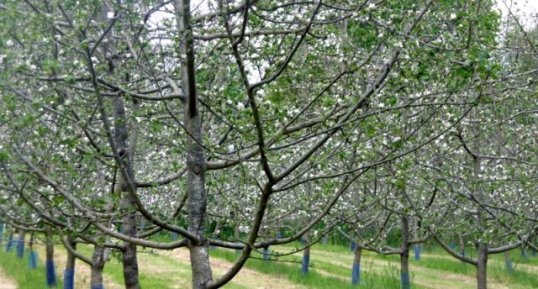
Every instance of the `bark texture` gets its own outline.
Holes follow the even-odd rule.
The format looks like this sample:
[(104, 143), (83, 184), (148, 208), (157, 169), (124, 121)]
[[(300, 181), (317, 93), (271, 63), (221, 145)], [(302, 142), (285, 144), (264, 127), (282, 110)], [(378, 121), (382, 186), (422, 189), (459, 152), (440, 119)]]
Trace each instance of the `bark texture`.
[(303, 274), (307, 274), (309, 270), (310, 256), (310, 232), (306, 232), (303, 237), (304, 239), (304, 243), (305, 243), (307, 247), (304, 249), (303, 253), (302, 268), (302, 272)]
[[(125, 112), (125, 106), (121, 96), (117, 96), (114, 100), (115, 141), (120, 159), (120, 167), (117, 173), (117, 182), (115, 188), (115, 193), (121, 194), (121, 200), (120, 209), (122, 213), (122, 233), (135, 238), (137, 234), (136, 221), (136, 201), (131, 190), (137, 190), (134, 186), (134, 175), (132, 161), (132, 149), (128, 143), (128, 137), (127, 120)], [(122, 258), (124, 279), (126, 289), (139, 289), (137, 254), (136, 250), (137, 246), (132, 243), (125, 242)]]
[(98, 289), (96, 288), (103, 289), (103, 269), (106, 261), (105, 254), (105, 249), (99, 246), (95, 246), (94, 251), (92, 256), (91, 275), (91, 289)]
[(354, 255), (352, 267), (352, 285), (360, 285), (361, 265), (362, 252), (362, 248), (360, 246), (356, 246), (354, 253)]
[(182, 86), (185, 96), (184, 123), (187, 131), (186, 135), (187, 165), (188, 222), (188, 230), (198, 237), (196, 241), (191, 241), (189, 245), (192, 273), (192, 289), (204, 289), (212, 279), (212, 270), (209, 262), (208, 243), (204, 235), (207, 204), (207, 198), (205, 185), (206, 163), (202, 141), (202, 129), (201, 120), (198, 108), (198, 98), (196, 90), (195, 69), (195, 58), (193, 44), (193, 34), (191, 22), (190, 0), (176, 0), (174, 3), (177, 16), (177, 24), (181, 40), (179, 47), (179, 51), (182, 58), (181, 72), (182, 76)]
[(401, 245), (400, 257), (401, 275), (401, 289), (410, 289), (411, 287), (410, 283), (409, 266), (409, 221), (407, 216), (403, 216), (401, 219), (401, 238), (402, 236)]
[(55, 270), (54, 257), (54, 246), (52, 230), (49, 228), (47, 228), (46, 235), (46, 258), (45, 256), (46, 264), (46, 272), (47, 284), (49, 288), (56, 288), (57, 286), (56, 274)]
[(481, 243), (479, 246), (478, 252), (477, 267), (477, 289), (487, 289), (487, 270), (488, 252), (488, 248), (487, 244)]
[[(67, 251), (67, 257), (66, 264), (64, 272), (64, 281), (63, 283), (64, 289), (73, 289), (74, 287), (75, 266), (76, 262), (76, 256), (73, 254), (68, 250)], [(76, 250), (76, 248), (77, 244), (72, 237), (68, 237), (67, 242), (72, 249)]]

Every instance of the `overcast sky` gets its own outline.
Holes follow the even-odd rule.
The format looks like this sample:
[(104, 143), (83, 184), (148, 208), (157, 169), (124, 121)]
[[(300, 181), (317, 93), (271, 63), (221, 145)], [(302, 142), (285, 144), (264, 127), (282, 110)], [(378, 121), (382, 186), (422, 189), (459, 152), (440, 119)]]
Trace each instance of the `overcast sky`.
[[(504, 18), (508, 15), (508, 11), (507, 7), (510, 7), (510, 9), (515, 15), (520, 16), (524, 19), (522, 24), (528, 27), (532, 22), (536, 23), (537, 19), (538, 9), (538, 0), (497, 0), (497, 5), (501, 12)], [(534, 21), (531, 20), (534, 19)]]
[[(504, 18), (509, 15), (507, 6), (511, 8), (510, 9), (515, 15), (523, 17), (525, 26), (529, 26), (532, 22), (538, 22), (538, 0), (497, 0), (497, 6)], [(193, 10), (206, 10), (208, 2), (207, 0), (193, 0), (191, 3)], [(168, 17), (173, 17), (172, 15), (164, 13), (157, 13), (152, 17), (158, 22), (160, 18)], [(173, 11), (173, 6), (169, 8)], [(530, 20), (534, 18), (534, 21)]]

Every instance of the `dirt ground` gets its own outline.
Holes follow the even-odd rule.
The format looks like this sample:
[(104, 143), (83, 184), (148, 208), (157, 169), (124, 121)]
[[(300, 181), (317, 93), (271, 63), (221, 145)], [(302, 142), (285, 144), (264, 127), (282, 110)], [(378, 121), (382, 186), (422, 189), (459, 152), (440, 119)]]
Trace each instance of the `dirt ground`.
[[(190, 262), (189, 251), (185, 248), (168, 251), (140, 252), (139, 257), (139, 265), (140, 273), (161, 279), (169, 280), (172, 285), (169, 289), (190, 288)], [(476, 287), (474, 276), (447, 272), (423, 267), (412, 263), (410, 268), (413, 273), (413, 282), (426, 288), (461, 289), (472, 289)], [(306, 287), (293, 283), (285, 278), (280, 278), (255, 271), (244, 267), (232, 281), (232, 285), (239, 288), (260, 289), (278, 288), (287, 289), (306, 289)], [(352, 260), (352, 254), (338, 254), (316, 250), (312, 250), (312, 256), (315, 263), (316, 255), (336, 266), (349, 267)], [(366, 272), (374, 272), (383, 273), (391, 266), (399, 266), (393, 262), (371, 258), (364, 255), (362, 269)], [(90, 280), (90, 267), (83, 262), (77, 261), (75, 288), (88, 288)], [(211, 258), (214, 279), (217, 278), (226, 272), (232, 266), (232, 262)], [(56, 268), (59, 278), (63, 278), (63, 268), (65, 267), (66, 251), (57, 246), (55, 252)], [(493, 289), (522, 289), (490, 278), (488, 286)], [(17, 285), (0, 271), (1, 289), (16, 289)], [(110, 289), (120, 289), (124, 287), (119, 284), (115, 283), (105, 275), (105, 288)], [(314, 268), (319, 274), (337, 278), (343, 277)], [(41, 262), (43, 262), (44, 252), (44, 246), (36, 245)]]
[[(83, 262), (77, 259), (76, 263), (75, 284), (75, 288), (90, 288), (90, 279), (91, 273), (90, 266)], [(66, 264), (67, 252), (62, 248), (56, 245), (54, 253), (54, 259), (56, 267), (56, 271), (58, 278), (63, 278), (64, 270)], [(113, 282), (110, 278), (105, 275), (104, 278), (104, 284), (105, 288), (110, 289), (122, 289), (123, 287)], [(45, 254), (45, 249), (44, 245), (34, 245), (35, 249), (38, 253), (39, 258), (42, 263), (44, 262)]]
[[(161, 264), (161, 260), (157, 260), (143, 253), (138, 253), (140, 274), (148, 274), (155, 277), (173, 280), (173, 287), (169, 289), (190, 288), (190, 279), (183, 278), (185, 275), (190, 276), (190, 271), (183, 270), (177, 266), (172, 267)], [(260, 273), (256, 271), (244, 268), (237, 275), (232, 282), (242, 287), (252, 289), (269, 289), (273, 288), (290, 289), (307, 289), (305, 287), (292, 283), (288, 280)], [(81, 261), (77, 261), (76, 266), (75, 288), (89, 288), (90, 280), (90, 267)], [(167, 256), (183, 266), (190, 266), (190, 259), (188, 249), (177, 249), (172, 251), (160, 251), (157, 255)], [(55, 247), (55, 261), (58, 278), (63, 278), (63, 270), (65, 267), (66, 255), (66, 251), (59, 247)], [(225, 273), (232, 265), (230, 262), (216, 259), (211, 260), (213, 272), (215, 278)], [(123, 288), (120, 284), (114, 283), (110, 278), (105, 275), (104, 278), (105, 288), (110, 289), (119, 289)], [(42, 263), (45, 253), (43, 245), (34, 245), (37, 252)], [(3, 289), (16, 289), (16, 287), (0, 287)]]
[[(467, 275), (448, 272), (422, 267), (416, 264), (410, 263), (410, 269), (413, 275), (413, 282), (427, 288), (438, 289), (436, 288), (451, 289), (472, 289), (476, 288), (476, 279), (471, 275)], [(372, 258), (368, 256), (363, 256), (363, 264), (362, 269), (366, 271), (379, 272), (384, 272), (390, 266), (400, 266), (396, 263)], [(330, 257), (331, 263), (337, 266), (342, 266), (347, 267), (352, 261), (352, 254), (344, 255), (337, 255), (327, 252), (317, 250), (313, 250), (312, 255), (317, 254), (323, 256)], [(488, 288), (495, 289), (521, 289), (517, 286), (503, 283), (491, 278), (488, 281)]]
[[(285, 279), (263, 274), (247, 268), (243, 268), (234, 278), (232, 282), (238, 284), (247, 288), (258, 289), (283, 288), (284, 289), (300, 289), (307, 288), (300, 285), (292, 283)], [(185, 247), (171, 251), (163, 251), (158, 253), (160, 254), (172, 257), (182, 263), (190, 264), (190, 259), (188, 250)], [(211, 261), (214, 277), (217, 278), (231, 268), (232, 263), (218, 259), (212, 258)]]
[(4, 289), (17, 289), (17, 285), (15, 281), (8, 276), (6, 275), (4, 271), (0, 269), (0, 280), (1, 288)]

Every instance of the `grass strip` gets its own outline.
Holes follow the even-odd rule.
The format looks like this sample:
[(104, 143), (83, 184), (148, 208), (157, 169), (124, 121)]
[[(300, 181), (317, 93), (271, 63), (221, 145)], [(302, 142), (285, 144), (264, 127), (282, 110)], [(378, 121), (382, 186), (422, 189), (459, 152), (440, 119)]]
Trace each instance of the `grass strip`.
[[(18, 285), (18, 289), (27, 289), (46, 288), (46, 277), (45, 268), (43, 262), (39, 262), (36, 269), (30, 269), (27, 262), (28, 260), (28, 254), (25, 255), (25, 258), (19, 259), (14, 252), (5, 252), (0, 249), (0, 265), (7, 276), (11, 277)], [(62, 281), (57, 275), (57, 288), (63, 288)]]

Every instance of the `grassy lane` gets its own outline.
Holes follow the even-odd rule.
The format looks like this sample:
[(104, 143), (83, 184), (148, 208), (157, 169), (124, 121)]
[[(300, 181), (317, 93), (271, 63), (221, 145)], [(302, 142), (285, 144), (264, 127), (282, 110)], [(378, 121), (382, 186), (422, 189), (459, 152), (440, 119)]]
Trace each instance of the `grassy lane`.
[[(139, 274), (139, 281), (142, 288), (147, 289), (163, 289), (188, 288), (190, 285), (190, 271), (183, 265), (170, 262), (166, 259), (144, 250), (139, 252), (138, 256)], [(105, 265), (104, 272), (105, 277), (119, 286), (119, 288), (124, 288), (123, 272), (120, 255), (113, 254)], [(91, 253), (92, 248), (89, 246), (79, 246), (79, 250), (87, 255)]]
[[(413, 288), (429, 288), (434, 289), (438, 288), (455, 289), (475, 289), (474, 279), (459, 275), (439, 272), (422, 268), (417, 269), (412, 262), (410, 265), (411, 273), (411, 281), (414, 283)], [(399, 260), (380, 260), (369, 254), (364, 254), (361, 268), (363, 272), (363, 280), (374, 279), (378, 282), (382, 279), (388, 278), (393, 280), (394, 288), (399, 288)], [(349, 280), (351, 263), (353, 257), (351, 252), (328, 252), (313, 248), (311, 257), (313, 262), (313, 266), (322, 270), (329, 270), (337, 273)]]
[[(525, 258), (520, 255), (519, 251), (511, 251), (510, 255), (515, 269), (522, 269), (527, 271), (532, 274), (538, 276), (538, 257), (529, 257)], [(494, 263), (500, 267), (505, 266), (505, 262), (503, 254), (495, 254), (488, 257), (488, 264)], [(447, 255), (444, 251), (438, 250), (432, 250), (426, 253), (426, 255), (431, 257), (452, 260), (456, 260), (452, 257)]]
[[(309, 274), (305, 276), (301, 272), (301, 266), (297, 261), (297, 257), (290, 256), (278, 259), (285, 262), (275, 262), (256, 259), (249, 259), (245, 267), (265, 274), (285, 278), (295, 283), (302, 285), (308, 288), (320, 288), (324, 289), (341, 288), (355, 288), (350, 283), (350, 272), (337, 266), (325, 266), (329, 263), (317, 261)], [(362, 279), (361, 283), (364, 288), (375, 289), (400, 289), (399, 279), (395, 275), (390, 272), (382, 272), (382, 274), (370, 274)], [(237, 257), (233, 251), (220, 249), (211, 252), (211, 256), (233, 262)], [(415, 286), (416, 289), (427, 288), (420, 286)], [(262, 257), (258, 254), (254, 254), (255, 258)], [(383, 274), (388, 273), (389, 275)]]
[(10, 252), (5, 252), (0, 247), (0, 288), (5, 289), (30, 289), (43, 288), (46, 283), (45, 274), (45, 269), (42, 263), (36, 268), (38, 269), (30, 270), (27, 263), (28, 256), (22, 259), (17, 258), (15, 254), (15, 248)]
[[(247, 289), (252, 288), (257, 288), (261, 289), (266, 288), (305, 289), (305, 288), (286, 279), (261, 273), (254, 270), (250, 270), (249, 268), (244, 268), (235, 276), (233, 280), (224, 287), (229, 289), (238, 288), (243, 288)], [(180, 262), (184, 264), (190, 264), (190, 259), (188, 250), (185, 247), (170, 251), (159, 251), (159, 255), (163, 257), (168, 258), (174, 262)], [(213, 277), (217, 278), (229, 270), (233, 264), (230, 262), (224, 261), (215, 257), (213, 253), (217, 251), (211, 250), (211, 257), (210, 261), (212, 266), (213, 273)]]
[[(140, 274), (140, 283), (142, 288), (147, 289), (177, 289), (190, 288), (191, 284), (191, 273), (189, 256), (187, 249), (179, 249), (172, 251), (163, 251), (143, 250), (139, 251), (138, 257)], [(228, 284), (223, 288), (232, 289), (267, 289), (272, 288), (295, 289), (306, 289), (306, 287), (301, 286), (287, 280), (264, 274), (252, 270), (244, 269)], [(110, 289), (119, 289), (124, 288), (122, 266), (118, 256), (113, 255), (110, 260), (105, 266), (104, 272), (105, 288)], [(77, 261), (75, 284), (75, 288), (89, 288), (90, 272), (88, 266), (81, 262)], [(61, 279), (63, 275), (67, 253), (60, 245), (55, 248), (55, 260), (57, 275)], [(216, 277), (224, 273), (231, 265), (231, 263), (212, 258), (213, 275)], [(79, 244), (78, 250), (87, 256), (91, 256), (91, 247)], [(35, 246), (40, 256), (44, 255), (44, 247), (40, 246)], [(31, 286), (27, 289), (41, 288)], [(44, 278), (39, 282), (44, 282)]]
[[(412, 280), (417, 284), (432, 288), (468, 288), (470, 289), (475, 287), (475, 267), (463, 264), (456, 260), (448, 258), (436, 258), (428, 254), (424, 254), (421, 261), (411, 261)], [(512, 273), (507, 272), (500, 263), (495, 262), (489, 266), (489, 282), (490, 288), (498, 288), (519, 289), (538, 288), (538, 276), (527, 271), (518, 270)], [(339, 246), (321, 245), (313, 248), (311, 257), (314, 263), (327, 262), (323, 260), (330, 260), (331, 266), (339, 266), (345, 268), (349, 272), (349, 268), (352, 261), (352, 254), (347, 248)], [(374, 271), (386, 272), (392, 266), (398, 273), (399, 260), (399, 256), (381, 256), (367, 252), (364, 255), (363, 267), (365, 272)]]
[[(138, 255), (141, 287), (145, 289), (175, 289), (190, 288), (191, 284), (191, 273), (189, 256), (187, 249), (177, 249), (179, 250), (167, 251), (141, 250)], [(243, 270), (228, 284), (223, 288), (232, 289), (245, 289), (256, 288), (260, 289), (269, 288), (302, 289), (304, 287), (296, 286), (295, 284), (260, 274), (251, 270)], [(105, 275), (108, 276), (115, 282), (123, 285), (123, 276), (121, 263), (118, 258), (114, 257), (105, 265)], [(231, 265), (217, 260), (212, 260), (213, 274), (217, 276), (224, 273)], [(90, 247), (81, 246), (83, 252), (90, 251)]]
[[(90, 288), (90, 284), (91, 272), (90, 266), (83, 262), (79, 260), (76, 261), (75, 278), (75, 288)], [(63, 246), (55, 246), (54, 251), (54, 257), (56, 272), (59, 281), (63, 280), (64, 271), (67, 257), (67, 252)], [(113, 281), (110, 277), (105, 275), (104, 278), (104, 285), (106, 289), (120, 289), (123, 287), (117, 283)], [(40, 263), (44, 263), (45, 251), (45, 245), (34, 245), (40, 259)], [(91, 256), (89, 249), (82, 252), (87, 256)], [(61, 286), (58, 288), (62, 288)]]
[[(496, 282), (509, 285), (509, 288), (538, 288), (538, 268), (533, 265), (523, 264), (516, 261), (514, 264), (515, 271), (511, 272), (507, 271), (505, 267), (504, 260), (500, 260), (496, 258), (492, 258), (491, 260), (488, 260), (488, 277), (490, 282)], [(425, 267), (449, 272), (453, 272), (461, 274), (472, 275), (476, 274), (475, 267), (461, 262), (449, 256), (445, 256), (434, 254), (424, 254), (424, 258), (418, 262), (413, 262), (416, 264)]]
[[(302, 274), (300, 262), (303, 252), (279, 258), (283, 262), (263, 261), (259, 253), (254, 253), (240, 272), (224, 289), (267, 289), (271, 288), (294, 289), (316, 288), (321, 289), (343, 288), (357, 288), (350, 285), (351, 266), (353, 255), (345, 246), (317, 245), (311, 249), (311, 270), (308, 275)], [(434, 250), (422, 255), (422, 260), (418, 261), (411, 260), (410, 266), (413, 289), (475, 289), (475, 268), (445, 255), (440, 251)], [(189, 288), (191, 283), (190, 259), (186, 248), (169, 251), (140, 250), (138, 255), (141, 287), (145, 289), (172, 289)], [(488, 267), (489, 287), (493, 289), (521, 289), (538, 288), (538, 274), (534, 272), (536, 259), (531, 257), (523, 262), (518, 262), (517, 255), (514, 256), (516, 271), (511, 273), (505, 270), (503, 256), (492, 256)], [(399, 289), (399, 256), (381, 256), (366, 251), (363, 255), (361, 281), (362, 288), (377, 289)], [(45, 271), (43, 266), (44, 246), (36, 245), (40, 258), (40, 267), (36, 270), (28, 270), (27, 259), (18, 260), (13, 253), (0, 252), (0, 265), (8, 277), (5, 282), (0, 271), (0, 283), (10, 289), (28, 289), (41, 288), (45, 282)], [(210, 252), (214, 278), (218, 278), (230, 268), (237, 256), (233, 250), (217, 249)], [(105, 288), (110, 289), (124, 288), (122, 268), (118, 255), (114, 255), (105, 267)], [(89, 288), (90, 267), (77, 260), (75, 288)], [(56, 271), (61, 283), (67, 252), (58, 245), (55, 250)], [(79, 250), (87, 256), (91, 256), (91, 246), (79, 245)], [(289, 245), (272, 248), (278, 251), (285, 252), (291, 249)], [(20, 287), (10, 285), (9, 280), (16, 281)]]

